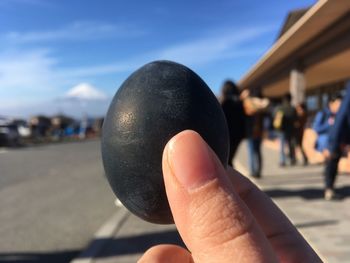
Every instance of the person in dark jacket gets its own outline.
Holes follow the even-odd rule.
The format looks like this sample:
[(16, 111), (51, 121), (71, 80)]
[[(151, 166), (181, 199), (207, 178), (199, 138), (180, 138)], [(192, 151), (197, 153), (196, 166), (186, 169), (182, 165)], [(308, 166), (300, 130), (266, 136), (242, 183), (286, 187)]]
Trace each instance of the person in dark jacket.
[(229, 165), (233, 166), (233, 159), (240, 143), (245, 135), (245, 115), (242, 101), (240, 99), (240, 94), (238, 88), (233, 81), (228, 80), (222, 85), (221, 104), (222, 108), (225, 115), (228, 126), (230, 140), (229, 161)]
[(338, 165), (344, 146), (350, 144), (350, 81), (348, 81), (346, 88), (346, 94), (341, 103), (339, 110), (336, 115), (333, 127), (330, 131), (329, 136), (327, 148), (324, 152), (326, 158), (325, 171), (324, 169), (325, 181), (325, 189), (324, 196), (326, 200), (338, 199), (339, 195), (336, 194), (334, 190), (334, 185), (338, 170)]
[(307, 111), (306, 103), (301, 103), (296, 106), (297, 117), (296, 128), (296, 145), (300, 150), (301, 153), (303, 157), (303, 164), (306, 165), (308, 164), (308, 158), (304, 150), (303, 143), (304, 132), (308, 118)]
[(295, 165), (296, 161), (295, 152), (295, 140), (296, 140), (295, 136), (296, 131), (295, 127), (297, 119), (297, 113), (295, 107), (291, 103), (291, 96), (288, 92), (283, 98), (282, 101), (282, 105), (277, 108), (276, 115), (279, 113), (281, 114), (280, 141), (280, 166), (285, 166), (286, 164), (285, 146), (287, 143), (290, 162), (291, 165)]
[[(244, 103), (243, 102), (246, 115), (246, 135), (248, 148), (248, 152), (250, 172), (250, 176), (256, 178), (261, 178), (262, 165), (263, 163), (261, 151), (261, 146), (264, 130), (264, 122), (265, 112), (269, 104), (269, 102), (266, 98), (264, 99), (262, 94), (261, 89), (256, 89), (250, 94), (248, 94), (248, 97), (243, 101), (246, 102), (249, 98), (260, 101), (265, 100), (266, 101), (266, 105), (258, 111), (252, 104), (250, 107), (251, 109), (248, 108), (249, 103)], [(245, 97), (241, 95), (241, 99)]]

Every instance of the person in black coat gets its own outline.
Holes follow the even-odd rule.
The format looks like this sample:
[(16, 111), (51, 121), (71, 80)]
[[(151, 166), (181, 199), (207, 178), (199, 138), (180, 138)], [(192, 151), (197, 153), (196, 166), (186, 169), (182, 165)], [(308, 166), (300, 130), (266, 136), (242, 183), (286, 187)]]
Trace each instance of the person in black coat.
[(296, 164), (295, 149), (295, 137), (296, 133), (295, 124), (297, 120), (297, 112), (295, 108), (291, 103), (291, 94), (287, 93), (282, 99), (282, 104), (277, 108), (275, 117), (279, 113), (281, 113), (283, 117), (281, 119), (281, 124), (279, 128), (280, 134), (280, 166), (285, 166), (286, 162), (285, 145), (288, 145), (288, 150), (290, 162), (291, 166)]
[(237, 85), (232, 81), (228, 80), (223, 83), (221, 94), (221, 105), (227, 121), (229, 133), (230, 141), (229, 160), (228, 164), (233, 166), (233, 160), (238, 147), (240, 143), (245, 136), (245, 115), (242, 101), (240, 99), (240, 95)]

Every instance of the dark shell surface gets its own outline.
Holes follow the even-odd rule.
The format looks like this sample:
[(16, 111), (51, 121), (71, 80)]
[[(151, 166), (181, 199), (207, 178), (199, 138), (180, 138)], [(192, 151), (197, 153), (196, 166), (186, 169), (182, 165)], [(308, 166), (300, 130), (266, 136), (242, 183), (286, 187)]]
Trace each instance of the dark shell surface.
[(199, 133), (215, 152), (226, 167), (228, 156), (229, 139), (225, 117), (215, 96), (202, 79), (190, 69), (182, 65), (168, 61), (155, 61), (142, 67), (132, 74), (120, 87), (112, 101), (103, 124), (102, 143), (102, 157), (107, 178), (118, 199), (134, 214), (149, 222), (164, 224), (174, 223), (166, 195), (162, 173), (162, 153), (167, 142), (175, 135), (184, 130), (190, 129)]

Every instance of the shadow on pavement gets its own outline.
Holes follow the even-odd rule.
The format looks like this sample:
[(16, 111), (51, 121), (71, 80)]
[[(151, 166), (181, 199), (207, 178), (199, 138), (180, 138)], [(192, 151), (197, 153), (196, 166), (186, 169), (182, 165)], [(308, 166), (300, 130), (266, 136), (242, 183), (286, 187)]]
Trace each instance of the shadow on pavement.
[[(273, 189), (265, 190), (264, 192), (269, 196), (272, 198), (280, 198), (297, 197), (301, 197), (305, 199), (323, 199), (324, 197), (324, 190), (321, 188), (306, 188), (302, 189)], [(344, 199), (350, 197), (350, 186), (343, 186), (345, 187), (336, 188), (336, 192), (340, 194), (343, 200)]]
[(296, 228), (303, 228), (316, 227), (332, 225), (338, 224), (339, 221), (337, 220), (323, 220), (319, 221), (315, 221), (302, 223), (296, 224), (295, 225)]
[[(95, 247), (99, 245), (94, 242), (100, 243), (98, 242), (104, 243), (107, 241), (108, 246), (104, 247), (102, 251), (98, 253), (97, 257), (108, 257), (122, 255), (134, 254), (143, 253), (151, 247), (155, 245), (162, 244), (171, 244), (178, 245), (184, 247), (185, 246), (177, 231), (166, 231), (164, 232), (148, 233), (135, 236), (129, 236), (117, 238), (109, 239), (98, 239), (93, 241)], [(89, 255), (84, 255), (84, 257), (89, 257)]]
[(264, 179), (268, 178), (269, 179), (286, 179), (295, 178), (295, 177), (303, 179), (316, 178), (323, 178), (322, 173), (321, 173), (318, 171), (307, 171), (297, 170), (293, 171), (285, 170), (281, 170), (283, 171), (278, 171), (274, 173), (268, 173), (265, 177), (263, 176)]
[(308, 174), (304, 176), (306, 177), (289, 176), (285, 176), (281, 175), (279, 176), (273, 177), (269, 175), (264, 177), (264, 174), (260, 180), (259, 178), (259, 184), (262, 186), (266, 186), (270, 187), (284, 185), (304, 186), (308, 185), (313, 186), (316, 184), (319, 184), (323, 182), (323, 178), (320, 175), (316, 176), (310, 175)]
[(0, 251), (0, 263), (35, 263), (58, 263), (69, 262), (75, 257), (79, 254), (80, 251), (76, 250), (71, 250), (73, 251), (51, 252), (23, 252), (1, 253)]

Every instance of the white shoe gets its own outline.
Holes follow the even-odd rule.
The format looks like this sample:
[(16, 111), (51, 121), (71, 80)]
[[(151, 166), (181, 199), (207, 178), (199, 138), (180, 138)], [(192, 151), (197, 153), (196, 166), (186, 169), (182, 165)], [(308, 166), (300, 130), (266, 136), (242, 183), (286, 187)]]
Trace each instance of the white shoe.
[(336, 194), (334, 190), (332, 189), (326, 189), (324, 193), (324, 198), (326, 201), (337, 200), (341, 199), (340, 195)]

